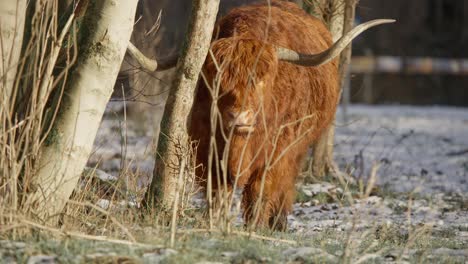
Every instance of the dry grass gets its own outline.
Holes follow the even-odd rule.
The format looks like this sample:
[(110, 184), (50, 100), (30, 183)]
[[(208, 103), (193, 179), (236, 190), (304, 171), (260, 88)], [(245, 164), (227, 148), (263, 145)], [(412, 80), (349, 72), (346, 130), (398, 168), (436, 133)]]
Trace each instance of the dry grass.
[[(351, 228), (341, 233), (326, 229), (315, 237), (303, 237), (299, 234), (279, 233), (262, 230), (255, 232), (254, 226), (245, 229), (234, 223), (240, 213), (239, 205), (233, 194), (236, 190), (236, 182), (232, 191), (228, 193), (228, 186), (223, 186), (224, 192), (219, 192), (217, 197), (212, 197), (211, 175), (208, 175), (207, 208), (200, 210), (191, 204), (192, 196), (200, 190), (195, 183), (195, 159), (196, 145), (181, 149), (177, 194), (171, 214), (167, 215), (156, 210), (143, 212), (140, 203), (146, 190), (138, 188), (139, 173), (129, 168), (133, 161), (127, 159), (126, 111), (123, 118), (122, 141), (122, 161), (118, 179), (114, 181), (98, 181), (94, 167), (85, 173), (60, 218), (60, 226), (49, 226), (27, 213), (27, 208), (21, 208), (21, 204), (30, 189), (29, 183), (34, 175), (41, 145), (46, 144), (48, 137), (55, 137), (49, 130), (59, 108), (68, 74), (76, 58), (76, 31), (74, 22), (60, 27), (57, 12), (57, 1), (48, 1), (32, 15), (30, 38), (24, 49), (23, 56), (18, 65), (18, 77), (15, 82), (13, 100), (4, 100), (7, 96), (0, 91), (0, 157), (0, 239), (13, 240), (65, 241), (86, 240), (149, 249), (168, 247), (183, 249), (192, 247), (187, 255), (199, 259), (195, 252), (197, 247), (207, 249), (206, 254), (213, 254), (204, 243), (211, 238), (225, 241), (226, 245), (216, 251), (245, 249), (246, 245), (275, 258), (281, 258), (279, 251), (291, 246), (313, 246), (335, 255), (340, 263), (363, 263), (380, 256), (392, 248), (400, 250), (396, 260), (402, 260), (409, 249), (421, 247), (417, 243), (430, 235), (432, 226), (426, 225), (415, 227), (411, 225), (411, 198), (406, 212), (408, 221), (408, 236), (402, 239), (399, 233), (378, 224), (364, 232), (358, 228), (358, 220), (367, 216), (357, 211), (349, 221)], [(334, 183), (344, 190), (342, 194), (332, 195), (331, 199), (342, 206), (350, 206), (356, 203), (356, 199), (365, 200), (373, 194), (379, 166), (375, 165), (367, 181), (360, 181), (357, 185), (351, 184), (341, 177)], [(221, 157), (217, 156), (216, 139), (212, 137), (209, 166), (215, 166), (220, 177), (227, 178), (227, 151)], [(212, 135), (222, 120), (219, 110), (215, 105), (211, 111)], [(267, 157), (267, 167), (272, 166), (289, 150), (285, 148), (279, 156)], [(249, 253), (239, 257), (242, 261), (262, 261), (257, 255)], [(213, 97), (219, 98), (219, 83), (214, 82)], [(223, 136), (227, 142), (232, 138), (233, 130)], [(260, 198), (256, 208), (263, 207)], [(309, 117), (294, 122), (298, 125)], [(91, 251), (90, 245), (81, 247)], [(322, 259), (311, 258), (315, 261), (327, 261)], [(284, 124), (283, 129), (294, 124)], [(256, 114), (262, 116), (261, 108)], [(215, 160), (223, 160), (218, 165)]]
[[(34, 8), (28, 42), (24, 49), (23, 56), (18, 66), (19, 70), (15, 85), (14, 93), (8, 98), (13, 100), (3, 100), (0, 115), (2, 122), (0, 134), (1, 155), (0, 160), (0, 192), (2, 199), (0, 214), (7, 217), (0, 218), (1, 223), (6, 226), (16, 221), (16, 215), (22, 215), (27, 212), (27, 208), (21, 208), (21, 202), (33, 186), (29, 185), (37, 168), (35, 162), (38, 158), (40, 146), (47, 143), (47, 138), (56, 136), (49, 132), (60, 105), (68, 73), (76, 58), (76, 30), (72, 15), (63, 26), (59, 23), (63, 18), (58, 16), (58, 1), (41, 2)], [(64, 213), (61, 217), (62, 226), (88, 231), (102, 229), (109, 233), (115, 229), (126, 230), (119, 221), (130, 223), (138, 220), (138, 208), (129, 208), (135, 212), (129, 215), (123, 214), (118, 222), (113, 215), (117, 213), (104, 211), (93, 205), (105, 196), (111, 205), (119, 204), (120, 201), (138, 201), (143, 191), (136, 189), (138, 175), (132, 175), (126, 162), (126, 125), (124, 125), (123, 134), (121, 174), (120, 180), (108, 190), (102, 189), (91, 174), (83, 179), (80, 187), (75, 192)], [(180, 177), (178, 189), (181, 198), (176, 200), (171, 218), (172, 240), (173, 245), (177, 217), (183, 214), (194, 188), (194, 161), (187, 163), (186, 159), (193, 156), (192, 150), (183, 149), (181, 153), (181, 164), (188, 164), (180, 168)], [(209, 223), (210, 231), (218, 228), (224, 232), (231, 230), (232, 222), (240, 211), (231, 212), (235, 198), (227, 192), (227, 185), (217, 199), (219, 206), (213, 203), (212, 191), (208, 183)], [(218, 175), (227, 179), (227, 151), (223, 157), (212, 156), (211, 160), (224, 160), (218, 169)], [(217, 123), (223, 121), (216, 105), (212, 111), (212, 134), (216, 134)], [(268, 158), (267, 167), (272, 166), (288, 151), (288, 147), (277, 157), (272, 155)], [(277, 141), (282, 130), (291, 125), (301, 124), (309, 116), (292, 124), (285, 124), (278, 132), (276, 138)], [(213, 98), (219, 98), (219, 83), (215, 83)], [(211, 155), (217, 155), (217, 146), (213, 136)], [(230, 141), (233, 131), (224, 136), (226, 141)], [(109, 206), (109, 210), (119, 210), (118, 206)], [(262, 208), (261, 198), (255, 208)], [(128, 238), (134, 239), (132, 235), (125, 231)], [(258, 110), (257, 115), (262, 116), (262, 109)], [(126, 124), (126, 112), (124, 113), (124, 124)], [(266, 176), (267, 169), (263, 175), (263, 183)], [(235, 193), (236, 183), (232, 192)], [(250, 82), (256, 81), (251, 77)], [(71, 34), (67, 34), (71, 28)], [(307, 131), (297, 139), (305, 135)]]
[[(48, 140), (56, 136), (51, 132), (51, 128), (58, 111), (63, 94), (69, 71), (75, 62), (77, 53), (76, 40), (76, 27), (73, 14), (69, 16), (58, 17), (58, 1), (42, 1), (30, 6), (28, 13), (32, 15), (27, 17), (25, 38), (23, 47), (12, 47), (12, 49), (22, 49), (22, 56), (18, 62), (14, 62), (6, 68), (17, 67), (17, 76), (14, 81), (12, 94), (5, 94), (5, 73), (1, 73), (0, 104), (0, 225), (7, 226), (16, 222), (16, 216), (27, 213), (28, 208), (21, 208), (22, 201), (26, 199), (27, 193), (36, 187), (30, 184), (37, 169), (41, 146), (48, 144)], [(15, 237), (18, 232), (13, 232)]]
[[(62, 236), (72, 236), (94, 240), (125, 241), (129, 243), (138, 243), (132, 232), (132, 226), (149, 224), (157, 229), (170, 229), (170, 245), (174, 246), (179, 227), (190, 213), (190, 198), (197, 190), (194, 171), (196, 166), (194, 157), (195, 148), (181, 148), (181, 165), (177, 190), (178, 194), (174, 204), (172, 214), (167, 216), (158, 212), (150, 212), (142, 219), (139, 204), (145, 190), (139, 189), (137, 183), (140, 176), (130, 170), (126, 157), (126, 113), (124, 111), (122, 135), (122, 160), (119, 179), (115, 182), (102, 182), (97, 179), (92, 169), (86, 172), (60, 217), (60, 228), (45, 225), (41, 220), (30, 214), (28, 209), (20, 206), (34, 186), (29, 185), (37, 169), (36, 162), (39, 158), (41, 146), (55, 137), (51, 128), (60, 107), (68, 74), (77, 57), (76, 24), (72, 15), (62, 23), (64, 17), (59, 17), (58, 1), (45, 1), (32, 8), (31, 27), (27, 35), (28, 39), (23, 51), (23, 55), (17, 66), (18, 72), (12, 95), (1, 94), (0, 118), (1, 122), (0, 131), (0, 223), (2, 227), (0, 236), (9, 239), (24, 238), (39, 231)], [(206, 228), (211, 232), (231, 233), (233, 223), (240, 211), (232, 211), (234, 197), (226, 192), (217, 198), (219, 205), (214, 205), (211, 189), (207, 189), (209, 205), (209, 225), (204, 225), (202, 220), (196, 226), (190, 225), (199, 230)], [(248, 237), (269, 240), (266, 236), (256, 235), (251, 228)], [(215, 108), (213, 114), (214, 128), (221, 115)], [(227, 177), (227, 165), (225, 162), (220, 169), (222, 177)], [(247, 234), (241, 230), (232, 232), (243, 236)], [(233, 136), (231, 131), (230, 135), (226, 135), (226, 140)], [(212, 145), (213, 151), (217, 147)]]

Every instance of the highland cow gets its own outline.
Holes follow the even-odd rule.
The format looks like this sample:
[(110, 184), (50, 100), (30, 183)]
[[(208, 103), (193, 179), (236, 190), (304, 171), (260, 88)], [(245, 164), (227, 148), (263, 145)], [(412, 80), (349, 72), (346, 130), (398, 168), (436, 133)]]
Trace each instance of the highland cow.
[(222, 190), (224, 185), (229, 192), (235, 186), (243, 189), (242, 198), (243, 213), (246, 223), (261, 227), (284, 229), (287, 223), (287, 215), (291, 210), (295, 195), (295, 181), (308, 148), (332, 122), (339, 98), (337, 56), (353, 38), (371, 26), (391, 22), (387, 20), (376, 20), (357, 27), (333, 45), (330, 32), (320, 20), (309, 15), (292, 2), (272, 1), (270, 5), (260, 3), (234, 9), (217, 23), (210, 52), (204, 64), (193, 107), (189, 132), (192, 139), (198, 141), (197, 160), (201, 164), (196, 173), (205, 183), (206, 188), (209, 182), (213, 191)]

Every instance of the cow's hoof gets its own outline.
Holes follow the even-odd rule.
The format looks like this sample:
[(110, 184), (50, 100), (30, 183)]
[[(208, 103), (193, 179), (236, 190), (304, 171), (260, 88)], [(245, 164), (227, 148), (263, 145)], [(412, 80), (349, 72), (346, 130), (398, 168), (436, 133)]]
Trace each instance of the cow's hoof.
[(276, 216), (271, 217), (269, 221), (269, 225), (270, 229), (278, 231), (286, 231), (287, 229), (287, 215), (285, 214), (281, 214)]

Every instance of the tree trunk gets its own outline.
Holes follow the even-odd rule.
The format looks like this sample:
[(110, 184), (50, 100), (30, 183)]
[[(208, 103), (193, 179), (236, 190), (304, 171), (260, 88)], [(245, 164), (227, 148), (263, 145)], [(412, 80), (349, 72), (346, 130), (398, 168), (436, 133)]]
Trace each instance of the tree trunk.
[[(316, 177), (322, 177), (336, 169), (334, 166), (334, 161), (333, 154), (334, 146), (335, 126), (333, 122), (327, 130), (326, 130), (315, 144), (313, 151), (312, 174)], [(353, 26), (355, 10), (357, 0), (330, 0), (330, 11), (331, 11), (329, 24), (329, 28), (332, 34), (333, 42), (337, 41), (341, 36), (351, 30)], [(344, 81), (346, 70), (350, 61), (351, 51), (351, 43), (345, 50), (339, 58), (339, 84), (340, 90)]]
[(20, 0), (16, 1), (3, 1), (0, 5), (0, 39), (0, 100), (3, 100), (3, 106), (9, 106), (10, 97), (12, 96), (14, 82), (21, 51), (24, 29), (26, 8), (27, 4), (27, 0)]
[(305, 0), (305, 4), (303, 4), (303, 9), (304, 7), (305, 11), (314, 16), (318, 18), (323, 20), (324, 22), (328, 24), (327, 18), (328, 16), (327, 15), (329, 3), (330, 0)]
[[(340, 76), (341, 98), (342, 111), (344, 118), (346, 124), (347, 120), (347, 110), (349, 103), (350, 99), (351, 79), (350, 81), (349, 65), (351, 61), (352, 43), (350, 43), (342, 53), (340, 57), (339, 70)], [(355, 17), (355, 10), (358, 0), (346, 0), (345, 12), (344, 17), (343, 34), (345, 34), (353, 29)], [(331, 151), (333, 153), (333, 145)], [(331, 143), (334, 145), (334, 142)]]
[(173, 204), (173, 199), (175, 195), (177, 178), (181, 159), (184, 155), (188, 155), (187, 148), (189, 146), (187, 130), (188, 117), (193, 104), (195, 90), (201, 68), (204, 62), (208, 52), (214, 26), (219, 5), (219, 0), (194, 0), (190, 27), (183, 54), (177, 67), (177, 76), (174, 81), (174, 87), (172, 87), (166, 103), (165, 110), (161, 124), (161, 130), (158, 142), (158, 148), (152, 182), (146, 194), (144, 203), (151, 209), (156, 204), (162, 208), (170, 208)]
[[(347, 33), (353, 29), (355, 17), (355, 10), (358, 0), (346, 0), (345, 11), (344, 15), (343, 34)], [(346, 73), (349, 67), (350, 62), (351, 58), (352, 44), (351, 42), (346, 49), (342, 53), (340, 57), (340, 62), (339, 67), (341, 80), (340, 78), (340, 88), (343, 85)]]
[(56, 217), (63, 209), (78, 181), (91, 152), (94, 139), (108, 101), (112, 93), (119, 69), (128, 45), (133, 26), (137, 0), (116, 1), (112, 0), (93, 0), (89, 5), (80, 30), (82, 34), (86, 34), (80, 46), (80, 56), (76, 65), (72, 72), (65, 91), (64, 99), (58, 116), (49, 135), (49, 143), (42, 146), (37, 173), (33, 179), (32, 190), (23, 206), (25, 211), (29, 211), (34, 215), (52, 223), (56, 221)]

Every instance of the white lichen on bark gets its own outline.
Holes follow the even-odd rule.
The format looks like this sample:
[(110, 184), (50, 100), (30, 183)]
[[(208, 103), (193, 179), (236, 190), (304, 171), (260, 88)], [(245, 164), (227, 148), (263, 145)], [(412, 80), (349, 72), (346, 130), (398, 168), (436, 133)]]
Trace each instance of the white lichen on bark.
[(85, 39), (80, 48), (80, 56), (68, 82), (59, 114), (54, 124), (49, 143), (42, 146), (38, 169), (33, 179), (32, 190), (24, 204), (25, 210), (44, 220), (55, 221), (56, 217), (63, 209), (72, 192), (76, 186), (90, 154), (97, 131), (107, 103), (110, 97), (132, 32), (137, 0), (118, 1), (112, 0), (93, 0), (88, 9), (83, 27), (87, 29)]

